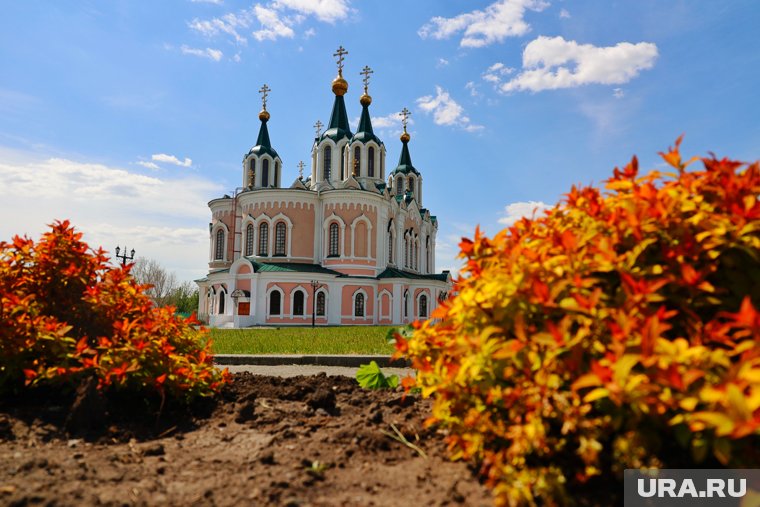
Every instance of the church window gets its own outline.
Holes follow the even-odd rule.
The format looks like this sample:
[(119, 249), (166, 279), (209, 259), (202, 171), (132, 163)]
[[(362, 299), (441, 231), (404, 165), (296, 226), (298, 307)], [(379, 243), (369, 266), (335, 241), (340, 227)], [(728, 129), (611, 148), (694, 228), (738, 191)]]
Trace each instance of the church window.
[(368, 149), (368, 176), (374, 179), (375, 175), (375, 151), (373, 146)]
[(345, 169), (346, 145), (343, 145), (341, 149), (341, 158), (340, 175), (340, 179), (343, 180), (345, 179)]
[(304, 291), (298, 290), (294, 293), (293, 306), (293, 315), (302, 316), (304, 315)]
[(413, 269), (417, 270), (418, 266), (417, 265), (417, 253), (418, 245), (416, 239), (412, 244), (412, 265)]
[(274, 176), (273, 181), (273, 186), (277, 187), (278, 186), (279, 176), (279, 162), (275, 162)]
[(355, 297), (354, 306), (354, 317), (364, 317), (365, 306), (364, 303), (365, 303), (364, 298), (364, 294), (358, 292)]
[(254, 252), (254, 224), (249, 223), (246, 228), (246, 241), (245, 256), (252, 256)]
[(216, 234), (215, 249), (215, 253), (214, 260), (224, 260), (224, 230), (220, 228)]
[(430, 273), (432, 272), (432, 263), (431, 261), (432, 257), (430, 243), (430, 236), (427, 236), (426, 241), (426, 270), (429, 274)]
[(336, 222), (332, 222), (329, 227), (329, 251), (328, 256), (333, 257), (339, 256), (339, 227)]
[(414, 178), (410, 176), (408, 182), (409, 190), (414, 196), (415, 190), (415, 182)]
[(354, 150), (353, 176), (356, 177), (360, 175), (361, 163), (361, 150), (359, 146), (356, 146)]
[(261, 186), (265, 188), (269, 186), (269, 160), (265, 159), (264, 158), (262, 165)]
[(325, 316), (326, 297), (324, 292), (318, 292), (316, 300), (316, 316)]
[(255, 186), (256, 166), (256, 160), (252, 158), (250, 161), (249, 172), (249, 181), (248, 186), (253, 187)]
[(259, 241), (258, 256), (268, 256), (268, 225), (266, 222), (262, 222), (259, 227)]
[(388, 261), (389, 263), (393, 263), (394, 244), (392, 232), (391, 234), (389, 231), (388, 238)]
[(408, 318), (409, 314), (409, 293), (407, 289), (404, 294), (404, 298), (403, 302), (404, 304), (404, 319)]
[(278, 222), (275, 227), (275, 250), (274, 255), (280, 256), (284, 256), (286, 253), (286, 224), (283, 222)]
[(427, 296), (424, 294), (420, 296), (419, 301), (419, 317), (423, 318), (427, 318)]
[(399, 176), (396, 180), (396, 195), (399, 196), (403, 194), (403, 178)]
[(405, 244), (404, 255), (404, 267), (409, 267), (409, 241), (408, 237), (405, 237), (404, 246)]
[(218, 314), (223, 315), (225, 312), (225, 307), (226, 295), (224, 290), (222, 290), (219, 295), (218, 312)]
[(277, 290), (273, 290), (270, 294), (269, 315), (281, 315), (281, 293)]
[(331, 169), (332, 155), (332, 151), (330, 146), (325, 146), (323, 154), (323, 178), (325, 181), (329, 181), (331, 177)]

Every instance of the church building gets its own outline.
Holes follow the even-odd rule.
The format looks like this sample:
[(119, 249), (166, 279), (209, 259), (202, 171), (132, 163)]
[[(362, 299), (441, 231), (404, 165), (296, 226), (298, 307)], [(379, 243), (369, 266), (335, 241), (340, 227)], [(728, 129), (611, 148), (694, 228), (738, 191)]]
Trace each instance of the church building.
[(451, 288), (449, 272), (435, 273), (436, 218), (423, 204), (423, 175), (412, 163), (407, 128), (408, 110), (401, 111), (403, 129), (397, 166), (386, 168), (386, 146), (373, 131), (369, 109), (372, 100), (368, 93), (370, 67), (363, 67), (364, 92), (359, 101), (362, 109), (356, 132), (350, 129), (344, 98), (349, 86), (342, 74), (345, 51), (341, 46), (337, 51), (338, 75), (332, 82), (334, 101), (326, 131), (318, 121), (311, 145), (311, 174), (304, 179), (302, 161), (298, 177), (289, 188), (282, 186), (283, 161), (270, 140), (267, 124), (271, 116), (265, 105), (270, 88), (262, 86), (261, 123), (256, 143), (242, 160), (242, 187), (233, 193), (210, 201), (209, 273), (197, 282), (200, 289), (199, 318), (214, 327), (245, 327), (259, 325), (395, 325), (426, 319)]

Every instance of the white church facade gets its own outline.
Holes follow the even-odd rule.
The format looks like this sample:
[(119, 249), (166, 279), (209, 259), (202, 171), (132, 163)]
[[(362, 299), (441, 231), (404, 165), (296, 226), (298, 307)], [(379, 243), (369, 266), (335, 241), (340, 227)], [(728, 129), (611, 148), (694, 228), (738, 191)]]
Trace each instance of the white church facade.
[(266, 110), (267, 86), (262, 86), (263, 108), (259, 115), (261, 125), (256, 144), (244, 157), (242, 167), (242, 187), (231, 196), (227, 195), (210, 201), (209, 274), (198, 282), (200, 292), (198, 316), (214, 327), (246, 327), (258, 325), (395, 325), (426, 319), (452, 288), (449, 272), (435, 273), (436, 217), (423, 207), (423, 176), (412, 164), (406, 127), (407, 110), (402, 111), (404, 131), (401, 137), (401, 151), (397, 167), (386, 169), (386, 146), (373, 132), (369, 110), (372, 100), (368, 94), (369, 68), (364, 67), (364, 94), (359, 98), (362, 109), (356, 133), (350, 129), (344, 98), (349, 86), (342, 75), (345, 50), (338, 49), (338, 75), (331, 84), (335, 97), (329, 124), (323, 132), (319, 121), (311, 149), (311, 176), (300, 175), (288, 189), (282, 186), (283, 161), (271, 143), (267, 126), (271, 114)]

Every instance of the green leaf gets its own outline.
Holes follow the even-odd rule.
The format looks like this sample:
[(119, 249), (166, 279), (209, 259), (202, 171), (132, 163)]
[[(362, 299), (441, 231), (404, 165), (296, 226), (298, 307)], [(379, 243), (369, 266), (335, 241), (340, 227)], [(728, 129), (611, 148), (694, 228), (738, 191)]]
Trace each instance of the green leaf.
[(399, 379), (397, 375), (393, 375), (389, 377), (385, 376), (378, 365), (375, 361), (369, 362), (371, 363), (360, 366), (356, 374), (356, 379), (360, 386), (365, 389), (384, 389), (397, 387), (399, 383)]

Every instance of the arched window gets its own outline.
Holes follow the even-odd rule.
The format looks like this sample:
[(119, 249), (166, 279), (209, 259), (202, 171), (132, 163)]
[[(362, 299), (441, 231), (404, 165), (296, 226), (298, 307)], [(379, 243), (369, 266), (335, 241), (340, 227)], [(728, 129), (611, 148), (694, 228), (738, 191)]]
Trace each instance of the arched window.
[(346, 145), (341, 146), (341, 156), (340, 175), (340, 179), (343, 180), (345, 179), (345, 171)]
[(389, 232), (388, 235), (388, 260), (389, 264), (394, 262), (393, 256), (394, 250), (394, 241), (393, 234)]
[(265, 159), (264, 159), (262, 163), (262, 167), (261, 186), (265, 188), (269, 186), (269, 160)]
[(396, 180), (396, 195), (399, 196), (403, 194), (403, 179), (400, 175)]
[(246, 228), (246, 239), (245, 256), (252, 256), (254, 253), (254, 224), (249, 223)]
[(218, 312), (218, 314), (223, 315), (225, 312), (225, 310), (226, 294), (224, 290), (222, 290), (219, 295)]
[(409, 241), (408, 237), (404, 237), (404, 267), (408, 267), (409, 265)]
[(412, 244), (412, 263), (413, 269), (417, 270), (418, 268), (418, 243), (415, 239)]
[(331, 177), (331, 169), (332, 155), (332, 151), (330, 146), (325, 146), (323, 154), (323, 178), (325, 181), (329, 181)]
[(415, 180), (414, 178), (410, 176), (408, 181), (409, 189), (409, 190), (413, 196), (415, 193)]
[(368, 152), (368, 176), (374, 178), (375, 176), (375, 152), (374, 147), (369, 147)]
[(432, 271), (431, 260), (432, 258), (430, 244), (430, 236), (426, 236), (426, 271), (429, 273), (433, 272)]
[(281, 256), (286, 255), (286, 224), (281, 221), (276, 224), (275, 233), (275, 250), (274, 255)]
[(404, 319), (408, 318), (409, 312), (409, 293), (407, 289), (404, 294), (403, 305), (404, 303)]
[(273, 186), (277, 187), (278, 185), (279, 187), (278, 181), (279, 183), (279, 162), (275, 162), (275, 166), (273, 182)]
[(361, 159), (361, 150), (359, 146), (356, 146), (354, 150), (353, 176), (356, 177), (360, 175)]
[(250, 161), (249, 172), (249, 179), (248, 186), (253, 187), (255, 186), (256, 164), (256, 160), (252, 158)]
[(294, 293), (293, 306), (293, 315), (302, 316), (304, 315), (304, 302), (305, 298), (304, 295), (304, 291), (298, 290)]
[(270, 294), (269, 315), (281, 315), (281, 293), (277, 290), (273, 290)]
[(355, 297), (354, 304), (354, 316), (359, 317), (364, 317), (364, 310), (365, 312), (364, 303), (365, 303), (364, 298), (364, 294), (358, 292)]
[(419, 317), (422, 318), (427, 318), (427, 296), (424, 294), (420, 296), (419, 301)]
[(328, 256), (332, 257), (336, 257), (340, 255), (339, 247), (340, 235), (339, 230), (339, 226), (336, 222), (332, 222), (329, 227), (329, 251)]
[(224, 238), (225, 234), (223, 229), (219, 228), (216, 234), (215, 247), (215, 253), (214, 260), (224, 260)]
[(322, 291), (317, 293), (316, 302), (316, 316), (324, 316), (325, 314), (326, 299), (325, 292)]
[(266, 222), (262, 222), (259, 227), (259, 239), (258, 256), (268, 256), (268, 225)]

